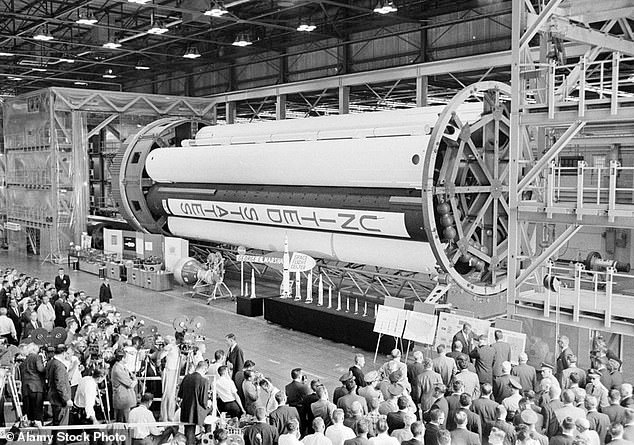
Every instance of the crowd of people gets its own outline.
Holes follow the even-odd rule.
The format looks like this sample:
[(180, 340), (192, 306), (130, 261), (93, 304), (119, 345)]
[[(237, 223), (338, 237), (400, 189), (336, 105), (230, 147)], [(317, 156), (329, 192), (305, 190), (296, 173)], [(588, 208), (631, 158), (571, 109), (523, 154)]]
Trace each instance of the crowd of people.
[[(438, 345), (432, 359), (419, 350), (411, 351), (412, 360), (406, 363), (397, 349), (377, 370), (367, 365), (363, 354), (357, 354), (336, 388), (327, 388), (317, 379), (309, 379), (301, 368), (290, 369), (289, 383), (279, 386), (261, 373), (254, 361), (246, 358), (235, 334), (225, 335), (227, 349), (217, 349), (209, 358), (203, 341), (181, 333), (165, 337), (147, 329), (133, 317), (123, 318), (110, 303), (112, 294), (106, 279), (97, 297), (70, 291), (70, 279), (61, 268), (56, 279), (49, 283), (7, 268), (0, 291), (0, 366), (13, 370), (20, 381), (22, 407), (27, 424), (38, 426), (48, 422), (58, 426), (73, 424), (87, 425), (115, 421), (138, 425), (131, 430), (134, 444), (186, 443), (194, 445), (202, 432), (213, 432), (213, 442), (224, 445), (239, 435), (246, 445), (542, 445), (634, 445), (634, 401), (631, 384), (623, 381), (620, 358), (598, 337), (590, 354), (591, 369), (581, 369), (565, 335), (558, 338), (559, 352), (555, 362), (531, 366), (525, 353), (519, 353), (518, 362), (511, 364), (511, 348), (501, 331), (495, 331), (495, 341), (490, 345), (487, 336), (475, 336), (467, 323), (454, 337), (451, 345)], [(175, 424), (164, 428), (153, 425), (157, 420)]]

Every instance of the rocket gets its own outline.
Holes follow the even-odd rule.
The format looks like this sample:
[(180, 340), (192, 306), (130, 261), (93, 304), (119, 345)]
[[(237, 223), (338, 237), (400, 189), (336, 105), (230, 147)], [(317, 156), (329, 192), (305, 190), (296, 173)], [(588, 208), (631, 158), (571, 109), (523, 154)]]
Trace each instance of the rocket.
[(284, 246), (283, 259), (283, 272), (281, 294), (281, 298), (291, 298), (290, 279), (290, 259), (288, 245), (288, 239), (285, 234)]

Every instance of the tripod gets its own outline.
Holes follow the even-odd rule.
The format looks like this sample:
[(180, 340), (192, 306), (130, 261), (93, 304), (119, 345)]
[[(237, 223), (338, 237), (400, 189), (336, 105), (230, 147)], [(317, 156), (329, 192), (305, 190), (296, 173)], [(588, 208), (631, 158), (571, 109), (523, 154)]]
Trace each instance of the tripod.
[(12, 400), (12, 402), (15, 412), (17, 421), (23, 421), (23, 416), (22, 409), (18, 387), (14, 374), (15, 371), (13, 367), (2, 367), (0, 370), (0, 396), (3, 396), (7, 387)]

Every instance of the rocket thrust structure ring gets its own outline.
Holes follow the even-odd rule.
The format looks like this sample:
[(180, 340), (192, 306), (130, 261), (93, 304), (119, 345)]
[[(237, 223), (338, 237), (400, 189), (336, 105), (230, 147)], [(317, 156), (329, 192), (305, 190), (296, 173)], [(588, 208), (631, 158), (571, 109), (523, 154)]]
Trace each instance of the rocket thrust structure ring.
[[(422, 183), (422, 208), (425, 226), (432, 249), (440, 265), (460, 287), (480, 297), (491, 296), (506, 290), (507, 284), (508, 223), (509, 201), (510, 95), (510, 86), (499, 82), (485, 81), (468, 86), (453, 97), (442, 113), (433, 129), (426, 154)], [(462, 103), (479, 99), (483, 104), (482, 118), (471, 124), (461, 122), (456, 112)]]

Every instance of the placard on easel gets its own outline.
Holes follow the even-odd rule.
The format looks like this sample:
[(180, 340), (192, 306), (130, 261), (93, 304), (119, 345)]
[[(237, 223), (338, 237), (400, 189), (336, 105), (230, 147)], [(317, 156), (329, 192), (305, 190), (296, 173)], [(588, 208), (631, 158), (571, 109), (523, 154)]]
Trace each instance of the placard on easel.
[(425, 345), (433, 345), (438, 321), (438, 316), (427, 313), (412, 311), (408, 311), (407, 320), (403, 334), (403, 339), (408, 340), (408, 344), (407, 353), (405, 361), (407, 362), (411, 341)]
[(379, 334), (374, 358), (374, 362), (376, 362), (380, 342), (383, 335), (391, 336), (395, 338), (396, 346), (398, 345), (398, 340), (402, 338), (408, 314), (408, 312), (403, 309), (384, 305), (380, 305), (377, 312), (374, 325), (373, 331)]

